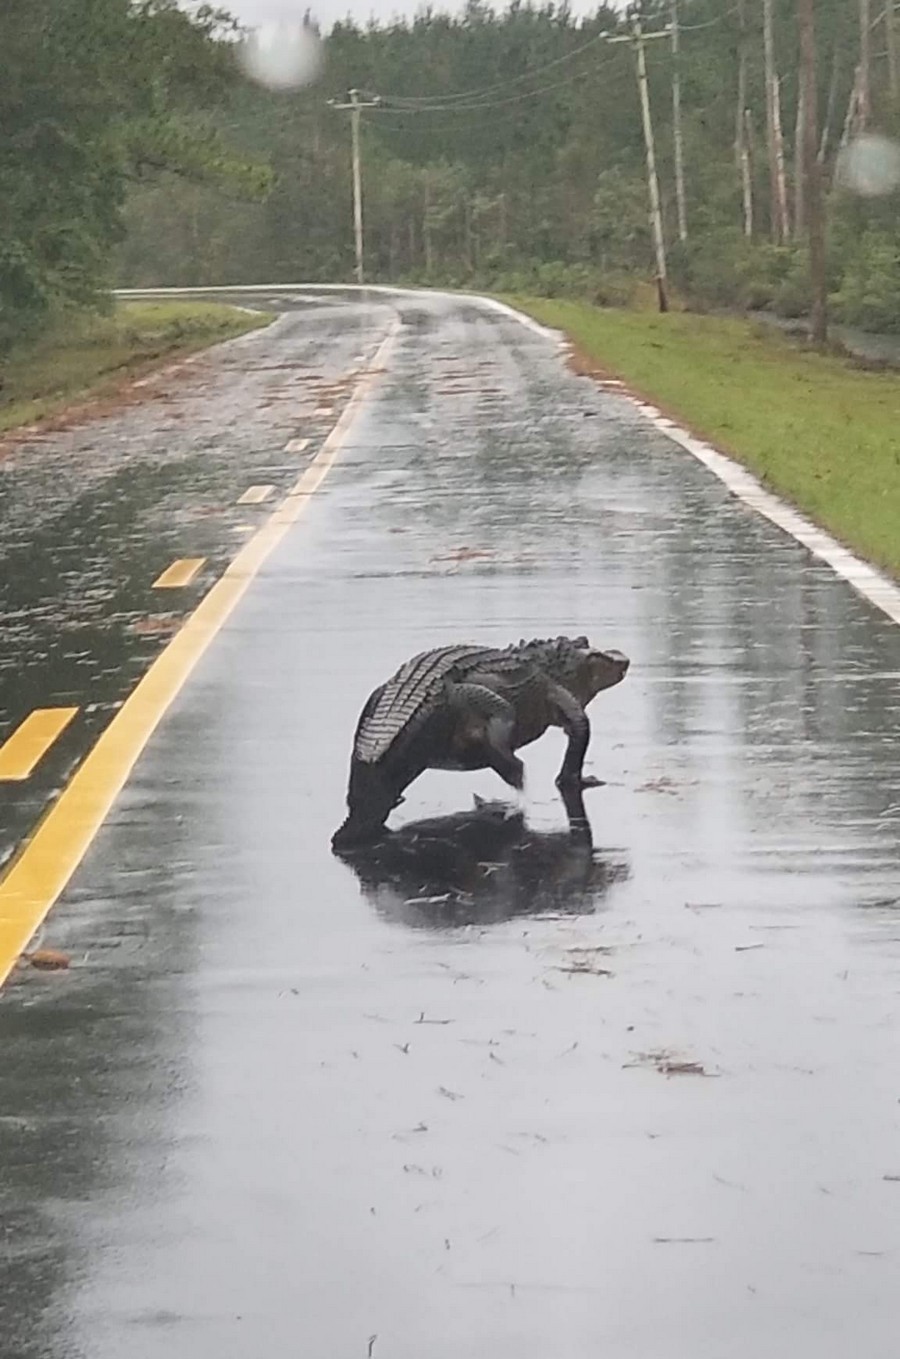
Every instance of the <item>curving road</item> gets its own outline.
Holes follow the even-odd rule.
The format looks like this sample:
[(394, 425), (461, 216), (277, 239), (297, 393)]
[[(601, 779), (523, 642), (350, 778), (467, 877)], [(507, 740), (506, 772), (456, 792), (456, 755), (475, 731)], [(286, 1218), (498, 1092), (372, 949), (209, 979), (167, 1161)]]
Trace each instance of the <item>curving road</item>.
[[(5, 464), (0, 537), (5, 619), (19, 611), (18, 660), (0, 672), (2, 720), (11, 729), (30, 701), (78, 705), (80, 714), (31, 780), (2, 787), (6, 853), (13, 854), (170, 637), (310, 462), (337, 454), (170, 706), (45, 928), (41, 941), (72, 956), (64, 973), (18, 968), (0, 995), (0, 1326), (2, 1359), (440, 1359), (761, 1359), (894, 1359), (900, 1315), (900, 1087), (897, 1028), (900, 1017), (900, 630), (791, 538), (749, 510), (621, 396), (569, 372), (554, 339), (475, 298), (310, 291), (250, 299), (285, 313), (273, 326), (148, 387), (145, 400), (15, 449)], [(563, 742), (556, 732), (530, 750), (523, 806), (472, 805), (507, 794), (494, 775), (429, 774), (411, 788), (390, 847), (351, 866), (331, 856), (328, 839), (341, 818), (351, 731), (367, 692), (416, 649), (461, 639), (492, 643), (582, 630), (633, 658), (627, 681), (595, 701), (589, 769), (608, 783), (588, 795), (593, 839), (570, 833), (552, 784)], [(175, 557), (205, 565), (163, 610), (151, 582)], [(249, 484), (274, 487), (265, 503), (235, 505)]]

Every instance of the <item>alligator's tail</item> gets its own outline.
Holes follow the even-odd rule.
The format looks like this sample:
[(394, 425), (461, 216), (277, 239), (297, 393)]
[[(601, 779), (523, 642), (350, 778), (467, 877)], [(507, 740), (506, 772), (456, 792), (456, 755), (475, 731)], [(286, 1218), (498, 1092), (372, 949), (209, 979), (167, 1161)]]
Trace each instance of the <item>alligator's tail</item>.
[(348, 816), (332, 837), (332, 848), (339, 850), (369, 843), (379, 838), (389, 814), (399, 800), (399, 789), (384, 777), (384, 772), (378, 763), (367, 763), (353, 758), (351, 767), (347, 798)]

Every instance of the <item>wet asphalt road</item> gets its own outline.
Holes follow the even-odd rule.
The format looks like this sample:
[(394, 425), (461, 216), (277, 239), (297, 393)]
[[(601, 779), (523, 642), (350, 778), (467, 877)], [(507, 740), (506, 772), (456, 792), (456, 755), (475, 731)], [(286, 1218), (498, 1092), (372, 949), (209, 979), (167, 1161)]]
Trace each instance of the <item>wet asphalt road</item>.
[[(128, 441), (165, 484), (166, 419), (177, 410), (188, 442), (206, 429), (220, 507), (279, 460), (285, 439), (309, 435), (312, 453), (333, 421), (294, 399), (303, 374), (269, 365), (305, 362), (320, 382), (346, 384), (399, 318), (387, 364), (327, 481), (267, 565), (160, 727), (44, 934), (75, 962), (67, 973), (18, 972), (0, 997), (0, 1187), (2, 1359), (365, 1359), (541, 1359), (607, 1355), (633, 1359), (894, 1359), (900, 1253), (899, 630), (649, 425), (618, 396), (568, 373), (552, 341), (469, 299), (321, 297), (262, 334), (205, 359), (200, 381), (79, 431), (52, 436), (33, 459), (63, 457), (74, 438), (110, 461)], [(556, 732), (527, 752), (528, 790), (521, 808), (473, 810), (472, 796), (505, 797), (495, 775), (428, 774), (410, 789), (391, 849), (351, 867), (330, 855), (329, 837), (341, 818), (352, 727), (367, 692), (416, 649), (462, 639), (494, 643), (576, 630), (632, 656), (629, 678), (594, 703), (590, 770), (609, 782), (587, 795), (594, 841), (569, 833), (552, 782), (564, 744)], [(138, 621), (153, 605), (141, 592), (158, 559), (209, 552), (212, 573), (228, 554), (229, 509), (214, 533), (196, 509), (211, 464), (201, 455), (176, 485), (109, 544), (109, 561), (149, 555), (125, 610)], [(93, 694), (90, 665), (64, 683)]]

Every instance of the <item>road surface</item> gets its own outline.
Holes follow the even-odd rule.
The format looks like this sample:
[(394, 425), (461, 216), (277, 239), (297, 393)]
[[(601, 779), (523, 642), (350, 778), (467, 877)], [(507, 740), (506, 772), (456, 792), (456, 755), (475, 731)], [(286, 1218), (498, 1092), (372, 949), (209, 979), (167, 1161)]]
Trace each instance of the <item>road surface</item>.
[[(0, 996), (0, 1325), (3, 1359), (596, 1359), (895, 1358), (900, 1317), (900, 898), (900, 630), (786, 534), (753, 513), (619, 395), (569, 372), (554, 340), (475, 299), (314, 292), (260, 303), (286, 312), (275, 325), (148, 385), (143, 401), (16, 448), (2, 465), (5, 651), (0, 697), (6, 729), (33, 703), (80, 709), (31, 778), (3, 786), (3, 830), (11, 857), (175, 632), (340, 424), (327, 477), (307, 495), (162, 719), (38, 940), (71, 956), (66, 972), (17, 967)], [(587, 795), (594, 841), (570, 834), (552, 783), (564, 743), (556, 732), (530, 750), (524, 803), (474, 809), (472, 798), (507, 799), (495, 775), (428, 774), (409, 790), (392, 850), (350, 866), (330, 854), (329, 837), (341, 819), (352, 728), (367, 692), (417, 649), (463, 639), (493, 643), (575, 631), (632, 657), (627, 681), (595, 700), (589, 770), (608, 782)], [(151, 582), (176, 558), (205, 563), (163, 606)], [(235, 502), (258, 483), (274, 487), (258, 505)]]

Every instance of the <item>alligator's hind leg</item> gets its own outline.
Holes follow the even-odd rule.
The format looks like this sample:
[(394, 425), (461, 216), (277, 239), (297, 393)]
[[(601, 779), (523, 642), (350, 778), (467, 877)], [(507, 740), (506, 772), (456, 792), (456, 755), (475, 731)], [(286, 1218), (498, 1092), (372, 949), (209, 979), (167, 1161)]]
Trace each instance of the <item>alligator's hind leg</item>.
[(485, 765), (495, 770), (505, 782), (520, 791), (524, 784), (524, 764), (515, 754), (512, 742), (515, 726), (515, 710), (507, 700), (485, 685), (474, 683), (459, 683), (448, 687), (448, 700), (458, 712), (460, 721), (469, 730), (463, 738), (470, 753), (477, 749)]

